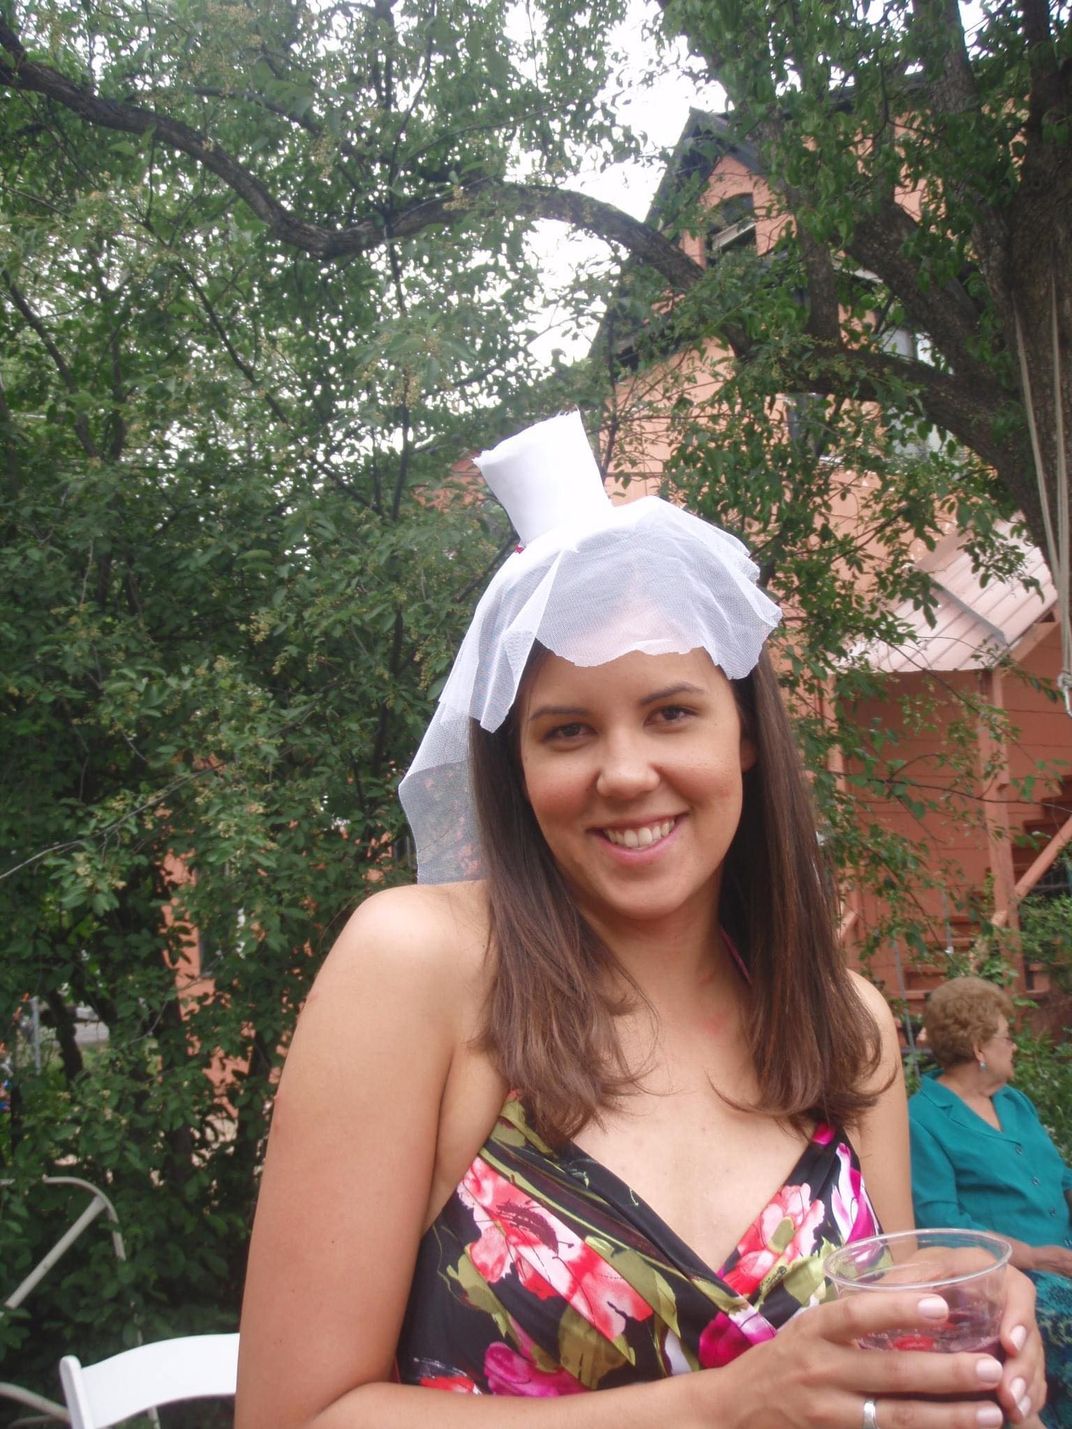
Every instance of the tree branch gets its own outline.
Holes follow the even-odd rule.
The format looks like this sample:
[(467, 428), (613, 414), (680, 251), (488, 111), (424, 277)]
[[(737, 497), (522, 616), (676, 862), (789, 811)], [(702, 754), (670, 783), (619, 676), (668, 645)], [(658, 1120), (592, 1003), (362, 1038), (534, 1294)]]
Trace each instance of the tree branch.
[(979, 312), (962, 286), (953, 279), (943, 285), (925, 288), (920, 284), (920, 262), (910, 254), (920, 226), (895, 199), (882, 202), (874, 211), (860, 213), (845, 251), (864, 268), (876, 275), (895, 295), (917, 331), (927, 335), (958, 374), (979, 384), (981, 391), (996, 384), (992, 368), (972, 355), (972, 346), (978, 335)]
[(276, 400), (270, 393), (261, 389), (256, 371), (241, 357), (207, 293), (194, 274), (182, 261), (175, 252), (174, 247), (157, 232), (148, 218), (143, 218), (142, 225), (159, 244), (172, 254), (172, 259), (178, 272), (194, 293), (205, 314), (209, 326), (219, 339), (231, 361), (246, 380), (254, 392), (263, 397), (274, 417), (287, 428), (291, 425), (289, 417)]
[[(187, 155), (216, 176), (244, 200), (278, 240), (325, 262), (380, 248), (389, 237), (380, 219), (366, 219), (340, 230), (307, 222), (290, 211), (252, 174), (213, 140), (181, 121), (137, 105), (103, 98), (51, 67), (31, 61), (12, 29), (0, 18), (0, 45), (12, 58), (12, 63), (0, 62), (0, 85), (46, 96), (99, 127), (132, 134), (154, 133), (160, 143)], [(390, 227), (393, 238), (408, 238), (436, 224), (450, 226), (470, 215), (477, 203), (485, 199), (525, 217), (551, 219), (570, 224), (623, 247), (654, 268), (677, 290), (688, 289), (704, 272), (671, 241), (610, 204), (570, 191), (477, 178), (436, 197), (411, 203), (391, 215)]]
[(124, 412), (128, 395), (123, 383), (122, 354), (119, 325), (112, 319), (113, 315), (110, 311), (118, 295), (109, 288), (101, 268), (99, 247), (95, 246), (88, 254), (94, 283), (108, 330), (107, 343), (111, 364), (112, 411), (107, 416), (102, 434), (110, 461), (116, 462), (122, 457), (127, 431)]
[(807, 276), (808, 314), (805, 331), (818, 342), (839, 343), (841, 338), (841, 324), (838, 297), (837, 273), (831, 251), (811, 236), (803, 226), (798, 227), (798, 240)]
[(15, 427), (13, 415), (7, 400), (2, 374), (0, 372), (0, 436), (3, 446), (5, 474), (9, 490), (14, 493), (16, 486), (19, 470), (18, 452), (15, 437)]
[(940, 67), (928, 66), (926, 84), (930, 107), (940, 114), (956, 114), (978, 110), (978, 98), (975, 78), (967, 48), (958, 0), (914, 0), (915, 23), (930, 30), (931, 43), (940, 46)]
[(1032, 46), (1047, 44), (1051, 38), (1051, 20), (1049, 7), (1046, 0), (1019, 0), (1019, 8), (1023, 20), (1025, 37)]
[(871, 349), (841, 349), (828, 352), (817, 350), (800, 362), (799, 371), (787, 373), (787, 388), (792, 381), (807, 389), (833, 396), (847, 396), (856, 401), (885, 402), (889, 383), (906, 384), (916, 389), (921, 410), (929, 420), (958, 439), (1008, 479), (1009, 471), (1022, 465), (1023, 449), (1015, 439), (995, 435), (995, 425), (1010, 396), (1001, 392), (994, 409), (980, 403), (977, 383), (959, 373), (944, 372), (928, 364)]
[[(2, 278), (14, 306), (41, 342), (56, 368), (65, 389), (73, 396), (79, 391), (78, 385), (62, 354), (43, 323), (8, 273), (4, 270)], [(73, 426), (79, 442), (86, 454), (92, 458), (99, 459), (100, 454), (89, 428), (85, 413), (76, 411), (73, 417)]]
[[(194, 86), (192, 92), (202, 97), (247, 103), (274, 115), (302, 129), (316, 139), (323, 139), (325, 132), (324, 126), (307, 113), (297, 114), (251, 90), (229, 90), (208, 86)], [(366, 175), (371, 173), (370, 156), (351, 141), (340, 137), (334, 141), (341, 155), (356, 161), (363, 169)], [(353, 174), (347, 173), (350, 182), (356, 184)]]

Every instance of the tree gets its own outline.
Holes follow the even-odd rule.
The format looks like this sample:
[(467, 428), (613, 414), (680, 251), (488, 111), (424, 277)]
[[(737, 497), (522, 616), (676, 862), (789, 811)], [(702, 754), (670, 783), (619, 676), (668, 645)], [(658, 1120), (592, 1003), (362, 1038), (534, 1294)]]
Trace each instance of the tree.
[[(986, 9), (968, 44), (958, 0), (895, 0), (884, 7), (716, 3), (699, 0), (659, 0), (670, 28), (684, 34), (732, 99), (735, 131), (756, 144), (779, 199), (793, 218), (806, 339), (784, 363), (785, 386), (916, 409), (991, 466), (1004, 507), (1021, 509), (1037, 545), (1047, 549), (1027, 416), (1051, 502), (1067, 483), (1067, 434), (1072, 431), (1072, 378), (1061, 359), (1072, 337), (1072, 301), (1066, 279), (1072, 268), (1072, 76), (1067, 7), (1031, 0)], [(351, 199), (319, 223), (301, 215), (312, 206), (275, 185), (269, 166), (220, 143), (204, 110), (193, 123), (176, 100), (176, 76), (131, 63), (101, 87), (30, 56), (11, 24), (1, 26), (0, 85), (48, 96), (95, 126), (148, 137), (205, 168), (242, 199), (280, 242), (329, 262), (370, 251), (387, 241), (488, 213), (555, 219), (589, 229), (650, 264), (673, 289), (686, 292), (705, 276), (661, 231), (568, 189), (552, 165), (523, 182), (509, 180), (502, 158), (476, 154), (457, 164), (448, 144), (426, 151), (393, 150), (400, 178), (376, 210)], [(215, 99), (266, 108), (357, 161), (375, 151), (376, 135), (345, 124), (326, 68), (286, 40), (268, 64), (256, 40), (249, 52), (264, 62), (250, 89), (207, 86)], [(891, 352), (877, 339), (889, 321), (907, 321), (934, 344), (935, 364)], [(858, 310), (860, 271), (878, 283), (881, 321), (844, 330), (839, 309)], [(757, 336), (731, 314), (706, 313), (708, 327), (747, 359)], [(588, 28), (570, 25), (578, 52), (610, 12), (592, 10)], [(392, 27), (395, 7), (384, 0), (360, 24)], [(554, 4), (546, 8), (547, 37), (554, 37), (559, 17)], [(538, 118), (525, 135), (537, 149), (542, 143)]]
[[(880, 7), (702, 3), (698, 0), (660, 0), (670, 25), (682, 31), (732, 97), (735, 131), (755, 144), (781, 204), (793, 216), (807, 339), (796, 386), (837, 395), (873, 395), (894, 408), (912, 405), (992, 466), (1006, 508), (1020, 508), (1040, 550), (1048, 548), (1026, 416), (1037, 435), (1041, 472), (1052, 506), (1067, 489), (1072, 380), (1066, 359), (1072, 328), (1072, 76), (1067, 6), (1048, 6), (1041, 0), (986, 7), (969, 40), (957, 0), (914, 0)], [(928, 337), (936, 359), (933, 364), (887, 350), (882, 332), (901, 323)], [(876, 284), (878, 322), (843, 326), (838, 307), (859, 311), (859, 274)]]

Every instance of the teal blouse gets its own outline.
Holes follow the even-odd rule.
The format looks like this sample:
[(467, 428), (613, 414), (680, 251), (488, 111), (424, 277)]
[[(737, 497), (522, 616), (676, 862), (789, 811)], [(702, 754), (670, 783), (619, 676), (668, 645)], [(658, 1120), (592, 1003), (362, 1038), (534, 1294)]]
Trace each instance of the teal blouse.
[(1072, 1172), (1066, 1167), (1028, 1097), (1010, 1087), (1001, 1088), (992, 1098), (1002, 1129), (992, 1128), (953, 1092), (936, 1081), (933, 1073), (924, 1078), (919, 1091), (909, 1099), (913, 1200), (918, 1227), (952, 1226), (1004, 1233), (1032, 1245), (1072, 1245), (1072, 1214), (1064, 1193), (1072, 1188)]

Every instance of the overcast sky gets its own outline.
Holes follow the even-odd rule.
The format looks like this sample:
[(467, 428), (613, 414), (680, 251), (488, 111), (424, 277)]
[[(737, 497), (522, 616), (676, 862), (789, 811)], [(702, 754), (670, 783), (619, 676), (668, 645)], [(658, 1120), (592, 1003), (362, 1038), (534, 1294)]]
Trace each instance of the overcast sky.
[[(657, 20), (657, 7), (648, 0), (630, 0), (628, 17), (616, 34), (618, 45), (630, 58), (621, 87), (611, 96), (617, 113), (642, 138), (649, 161), (600, 170), (597, 158), (568, 182), (570, 187), (620, 207), (637, 218), (644, 218), (665, 167), (664, 155), (676, 144), (691, 106), (716, 110), (724, 107), (724, 95), (717, 85), (698, 83), (703, 67), (689, 56), (683, 43), (659, 62), (653, 42), (644, 36), (645, 25)], [(566, 279), (574, 267), (593, 254), (607, 251), (596, 239), (570, 232), (563, 223), (538, 223), (532, 242), (545, 270), (549, 290)], [(580, 357), (586, 351), (602, 313), (594, 312), (583, 333), (568, 333), (555, 323), (559, 313), (552, 301), (546, 315), (550, 330), (533, 345), (533, 352), (546, 361), (556, 347), (569, 357)], [(649, 87), (643, 80), (657, 62), (660, 74)]]

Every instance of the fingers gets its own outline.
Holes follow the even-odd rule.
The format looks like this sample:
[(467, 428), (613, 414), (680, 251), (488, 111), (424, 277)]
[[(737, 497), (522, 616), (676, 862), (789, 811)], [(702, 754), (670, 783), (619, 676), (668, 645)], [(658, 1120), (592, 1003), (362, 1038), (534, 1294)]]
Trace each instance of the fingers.
[(999, 1400), (1012, 1424), (1024, 1424), (1044, 1405), (1046, 1395), (1044, 1353), (1034, 1314), (1035, 1291), (1032, 1281), (1011, 1267), (1007, 1272), (1007, 1290), (1005, 1311), (1001, 1331), (1001, 1342), (1006, 1354), (1005, 1374), (999, 1393)]
[[(832, 1312), (823, 1326), (824, 1338), (843, 1344), (859, 1343), (862, 1351), (841, 1362), (841, 1384), (886, 1403), (886, 1413), (878, 1418), (880, 1429), (897, 1429), (901, 1423), (921, 1426), (1000, 1425), (1007, 1419), (1018, 1425), (1026, 1421), (1045, 1398), (1041, 1348), (1028, 1297), (1018, 1291), (1007, 1310), (1001, 1345), (1011, 1358), (1005, 1367), (993, 1354), (968, 1351), (941, 1353), (943, 1323), (948, 1317), (948, 1305), (939, 1296), (908, 1293), (852, 1296), (822, 1308)], [(937, 1416), (923, 1409), (921, 1401), (932, 1397), (940, 1405)], [(1017, 1313), (1027, 1310), (1026, 1325)]]
[[(968, 1353), (946, 1354), (923, 1351), (896, 1352), (884, 1351), (861, 1351), (847, 1377), (866, 1394), (869, 1390), (876, 1398), (886, 1395), (902, 1400), (935, 1398), (945, 1401), (982, 1401), (985, 1397), (996, 1410), (998, 1387), (1002, 1380), (1003, 1366), (993, 1356)], [(1000, 1423), (1003, 1416), (999, 1410), (996, 1422)]]
[[(1002, 1364), (990, 1355), (946, 1354), (923, 1351), (902, 1352), (860, 1351), (857, 1370), (873, 1388), (863, 1396), (874, 1400), (876, 1410), (874, 1421), (878, 1429), (960, 1429), (1000, 1429), (1007, 1417), (995, 1398), (1002, 1375)], [(869, 1422), (861, 1415), (861, 1426)]]
[[(1041, 1398), (1036, 1399), (1029, 1390), (1026, 1382), (1022, 1376), (1016, 1375), (1002, 1385), (999, 1395), (999, 1400), (1004, 1407), (1008, 1417), (1014, 1424), (1025, 1423), (1033, 1417), (1033, 1410), (1041, 1406)], [(1044, 1397), (1044, 1384), (1041, 1395)]]
[[(876, 1397), (874, 1422), (878, 1429), (999, 1429), (1003, 1422), (1002, 1411), (993, 1403), (982, 1404), (942, 1402), (922, 1403), (917, 1400), (898, 1400)], [(853, 1422), (851, 1413), (844, 1421), (848, 1424)], [(861, 1412), (861, 1426), (865, 1423)]]
[[(882, 1348), (933, 1348), (933, 1335), (937, 1327), (948, 1318), (948, 1305), (941, 1297), (932, 1294), (920, 1296), (918, 1290), (894, 1293), (851, 1295), (826, 1304), (817, 1311), (814, 1323), (818, 1328), (819, 1316), (823, 1317), (822, 1329), (826, 1338), (840, 1343), (873, 1342), (876, 1346), (881, 1340)], [(910, 1344), (913, 1331), (918, 1331), (920, 1338), (932, 1343)], [(904, 1345), (895, 1342), (905, 1338)]]

